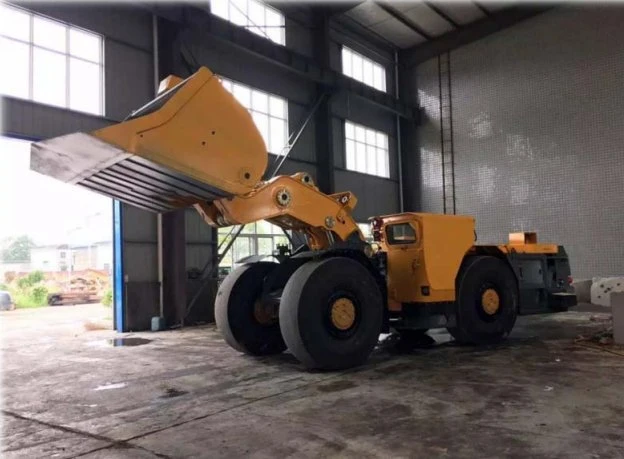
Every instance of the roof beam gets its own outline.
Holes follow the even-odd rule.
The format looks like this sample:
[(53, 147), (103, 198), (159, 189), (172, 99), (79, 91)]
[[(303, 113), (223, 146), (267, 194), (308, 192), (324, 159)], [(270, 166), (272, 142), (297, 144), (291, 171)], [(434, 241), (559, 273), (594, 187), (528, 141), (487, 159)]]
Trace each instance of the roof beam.
[(551, 9), (556, 5), (550, 4), (511, 7), (479, 20), (465, 27), (447, 33), (429, 42), (401, 51), (400, 60), (405, 67), (412, 67), (444, 53), (480, 39), (514, 25)]
[(416, 33), (428, 40), (432, 40), (432, 36), (429, 33), (425, 31), (419, 26), (410, 20), (397, 10), (393, 7), (387, 4), (379, 2), (376, 2), (377, 7), (378, 6), (391, 16)]
[(432, 3), (429, 1), (424, 1), (423, 3), (431, 9), (455, 28), (458, 29), (462, 27), (455, 21), (446, 13), (436, 5)]
[(487, 17), (491, 17), (493, 14), (478, 1), (473, 0), (472, 2), (480, 11), (482, 13)]

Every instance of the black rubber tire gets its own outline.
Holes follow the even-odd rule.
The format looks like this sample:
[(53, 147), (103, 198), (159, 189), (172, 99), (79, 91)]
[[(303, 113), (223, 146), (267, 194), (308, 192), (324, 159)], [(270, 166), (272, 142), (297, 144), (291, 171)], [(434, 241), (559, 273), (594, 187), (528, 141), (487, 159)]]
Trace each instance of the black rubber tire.
[[(504, 260), (491, 256), (471, 256), (462, 264), (456, 285), (457, 297), (456, 304), (457, 326), (447, 329), (456, 341), (462, 344), (491, 344), (499, 342), (507, 337), (514, 327), (517, 316), (519, 298), (517, 282), (514, 274), (509, 266)], [(481, 295), (485, 288), (494, 288), (498, 294), (500, 303), (499, 310), (492, 316), (486, 315), (481, 306)]]
[(286, 346), (282, 337), (278, 320), (268, 325), (259, 323), (254, 316), (254, 307), (255, 301), (261, 293), (264, 279), (269, 272), (276, 267), (277, 263), (265, 262), (259, 262), (241, 266), (230, 273), (219, 286), (215, 303), (215, 318), (217, 326), (227, 343), (233, 348), (241, 352), (256, 356), (279, 354), (285, 350)]
[[(366, 361), (376, 345), (381, 331), (383, 319), (383, 302), (376, 280), (366, 267), (357, 261), (344, 257), (333, 257), (324, 260), (308, 262), (298, 268), (288, 281), (284, 289), (280, 306), (280, 325), (284, 339), (290, 352), (308, 369), (338, 370), (361, 365)], [(338, 336), (329, 323), (328, 316), (332, 297), (349, 296), (356, 305), (356, 321), (346, 335)]]

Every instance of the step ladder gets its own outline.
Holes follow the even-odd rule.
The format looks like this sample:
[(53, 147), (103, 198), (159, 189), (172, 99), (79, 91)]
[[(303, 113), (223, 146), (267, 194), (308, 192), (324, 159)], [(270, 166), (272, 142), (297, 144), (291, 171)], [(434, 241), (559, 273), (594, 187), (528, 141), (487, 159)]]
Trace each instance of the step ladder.
[(440, 138), (441, 158), (442, 174), (443, 210), (444, 214), (456, 214), (455, 179), (455, 170), (453, 132), (452, 100), (451, 81), (451, 72), (450, 51), (438, 56), (438, 62), (440, 113)]

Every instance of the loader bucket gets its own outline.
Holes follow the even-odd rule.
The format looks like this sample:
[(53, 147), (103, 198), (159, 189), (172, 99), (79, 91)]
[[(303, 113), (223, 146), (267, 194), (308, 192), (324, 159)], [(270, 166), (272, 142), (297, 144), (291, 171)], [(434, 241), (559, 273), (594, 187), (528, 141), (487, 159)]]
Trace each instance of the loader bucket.
[(65, 182), (79, 185), (136, 207), (156, 212), (163, 212), (221, 198), (248, 193), (262, 179), (268, 160), (265, 144), (248, 111), (228, 92), (208, 69), (202, 67), (198, 72), (160, 95), (152, 101), (134, 112), (125, 121), (88, 133), (74, 133), (34, 143), (31, 148), (31, 169)]

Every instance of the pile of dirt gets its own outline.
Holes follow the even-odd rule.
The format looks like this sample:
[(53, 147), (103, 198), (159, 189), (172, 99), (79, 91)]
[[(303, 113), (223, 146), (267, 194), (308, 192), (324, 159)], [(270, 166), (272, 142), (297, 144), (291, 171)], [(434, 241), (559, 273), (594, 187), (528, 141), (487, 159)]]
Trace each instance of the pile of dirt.
[[(46, 288), (49, 293), (76, 293), (92, 295), (101, 298), (107, 290), (111, 288), (111, 280), (110, 276), (106, 271), (93, 269), (74, 271), (70, 274), (69, 272), (43, 272), (43, 280), (39, 283)], [(20, 279), (26, 278), (31, 273), (12, 273), (9, 286), (17, 285)]]

